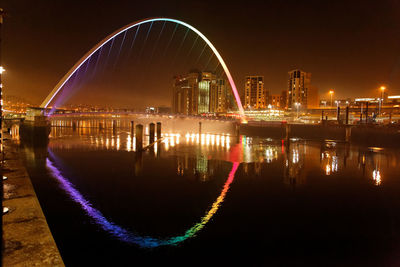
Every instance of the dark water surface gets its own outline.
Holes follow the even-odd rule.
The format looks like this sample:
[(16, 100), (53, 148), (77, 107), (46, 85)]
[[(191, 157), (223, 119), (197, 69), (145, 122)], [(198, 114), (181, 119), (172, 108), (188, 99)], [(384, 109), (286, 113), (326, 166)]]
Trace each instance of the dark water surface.
[(47, 147), (22, 145), (22, 152), (40, 202), (66, 266), (147, 266), (152, 264), (186, 266), (208, 265), (279, 266), (325, 266), (329, 265), (366, 266), (395, 266), (400, 263), (400, 183), (399, 166), (400, 154), (399, 150), (360, 147), (342, 143), (292, 140), (289, 145), (281, 140), (261, 139), (242, 136), (237, 144), (236, 136), (186, 134), (165, 136), (164, 141), (152, 149), (140, 153), (135, 151), (135, 142), (127, 131), (92, 130), (74, 131), (70, 128), (53, 128), (51, 139)]

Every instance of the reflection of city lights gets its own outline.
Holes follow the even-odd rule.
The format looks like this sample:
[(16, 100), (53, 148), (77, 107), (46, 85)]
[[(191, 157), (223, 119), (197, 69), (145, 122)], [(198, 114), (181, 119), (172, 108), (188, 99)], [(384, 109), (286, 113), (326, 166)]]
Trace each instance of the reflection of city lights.
[(271, 163), (273, 161), (271, 160), (277, 159), (277, 152), (276, 148), (271, 147), (267, 147), (267, 149), (265, 151), (265, 156), (267, 163)]
[(165, 150), (168, 151), (169, 147), (169, 137), (165, 137), (164, 142), (165, 146)]
[(210, 136), (208, 133), (206, 136), (206, 145), (208, 146), (210, 143)]
[(215, 135), (211, 135), (211, 143), (214, 147), (215, 143)]
[(373, 180), (375, 181), (375, 185), (380, 185), (381, 183), (381, 176), (380, 171), (375, 169), (372, 174)]
[(188, 132), (185, 136), (186, 138), (186, 143), (189, 143), (190, 135)]
[(337, 156), (333, 156), (332, 159), (332, 172), (337, 172), (338, 168), (338, 163)]
[(293, 150), (292, 159), (292, 163), (298, 163), (299, 161), (299, 151), (297, 150)]
[(119, 150), (120, 148), (120, 138), (118, 134), (116, 142), (116, 149)]
[(193, 134), (191, 136), (191, 141), (194, 142), (195, 136), (197, 135)]
[(126, 148), (128, 152), (131, 151), (132, 144), (131, 141), (131, 136), (132, 135), (128, 134), (126, 142)]
[(326, 164), (325, 169), (325, 173), (326, 175), (330, 175), (331, 173), (331, 168), (330, 164)]
[(216, 145), (219, 146), (220, 141), (220, 137), (218, 134), (216, 137)]
[(205, 142), (205, 135), (203, 134), (201, 134), (201, 144), (204, 144)]
[(171, 134), (171, 137), (169, 137), (170, 141), (169, 139), (170, 143), (170, 146), (173, 147), (175, 146), (175, 141), (173, 136)]

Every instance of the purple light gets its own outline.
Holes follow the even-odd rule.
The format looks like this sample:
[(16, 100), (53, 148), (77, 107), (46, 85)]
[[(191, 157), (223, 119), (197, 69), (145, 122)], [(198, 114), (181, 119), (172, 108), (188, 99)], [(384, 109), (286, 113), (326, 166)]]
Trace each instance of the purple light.
[[(74, 201), (79, 204), (89, 217), (91, 217), (97, 225), (98, 225), (104, 230), (123, 242), (132, 243), (144, 248), (148, 248), (171, 245), (176, 245), (192, 237), (206, 225), (222, 204), (233, 180), (239, 165), (239, 162), (234, 162), (231, 170), (220, 194), (216, 200), (212, 205), (209, 211), (202, 217), (201, 221), (186, 231), (184, 235), (162, 239), (154, 238), (147, 236), (141, 236), (125, 229), (106, 219), (100, 211), (93, 207), (91, 203), (87, 200), (84, 197), (62, 174), (60, 170), (47, 158), (46, 161), (46, 166), (50, 172), (51, 175), (59, 182), (61, 187), (70, 197)], [(57, 161), (57, 157), (48, 149), (50, 155), (54, 161)]]

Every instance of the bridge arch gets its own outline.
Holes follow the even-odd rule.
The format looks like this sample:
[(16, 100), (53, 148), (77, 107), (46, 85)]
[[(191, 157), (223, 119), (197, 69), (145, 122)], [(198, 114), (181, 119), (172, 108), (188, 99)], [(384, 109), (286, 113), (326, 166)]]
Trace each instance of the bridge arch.
[(104, 45), (115, 37), (128, 30), (132, 28), (146, 23), (159, 21), (170, 22), (176, 23), (184, 26), (193, 31), (204, 40), (211, 49), (219, 61), (224, 70), (232, 89), (239, 111), (241, 117), (244, 118), (244, 112), (238, 92), (236, 86), (229, 70), (223, 59), (213, 44), (209, 41), (207, 37), (194, 27), (189, 24), (182, 21), (170, 18), (157, 17), (153, 18), (149, 18), (133, 22), (115, 31), (106, 37), (85, 54), (63, 77), (54, 88), (42, 103), (41, 106), (43, 108), (47, 108), (50, 103), (59, 92), (66, 83), (85, 62)]

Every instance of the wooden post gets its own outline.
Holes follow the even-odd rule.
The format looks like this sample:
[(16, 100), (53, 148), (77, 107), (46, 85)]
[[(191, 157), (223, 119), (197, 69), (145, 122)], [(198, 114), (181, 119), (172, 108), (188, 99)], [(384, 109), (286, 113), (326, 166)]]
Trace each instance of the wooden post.
[(152, 144), (154, 142), (155, 138), (155, 125), (154, 123), (150, 123), (149, 126), (149, 144)]
[(337, 122), (340, 123), (340, 108), (338, 105), (337, 110)]
[(201, 137), (202, 128), (202, 124), (203, 123), (199, 122), (199, 134)]
[(161, 122), (157, 122), (157, 126), (156, 130), (157, 136), (157, 140), (161, 138)]
[(321, 119), (322, 122), (324, 119), (324, 110), (322, 110)]
[(135, 137), (136, 139), (136, 151), (141, 151), (143, 147), (143, 125), (139, 124), (137, 124), (135, 129), (136, 131)]
[(112, 128), (114, 134), (116, 130), (116, 120), (113, 120), (112, 123)]
[(134, 136), (134, 121), (132, 121), (130, 122), (131, 128), (131, 132), (130, 130), (131, 136), (132, 139)]
[(349, 106), (347, 106), (346, 109), (346, 125), (348, 125), (349, 121)]

